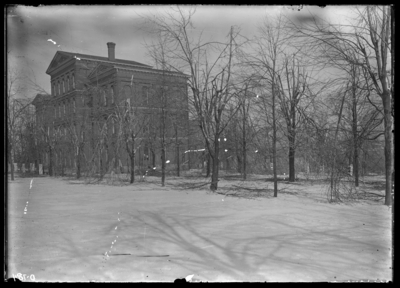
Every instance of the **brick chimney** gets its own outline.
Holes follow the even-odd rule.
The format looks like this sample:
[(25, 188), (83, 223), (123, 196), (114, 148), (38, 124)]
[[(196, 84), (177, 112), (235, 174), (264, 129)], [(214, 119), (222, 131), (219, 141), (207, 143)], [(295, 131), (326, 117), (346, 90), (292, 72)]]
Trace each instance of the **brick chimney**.
[(107, 44), (108, 48), (108, 60), (113, 61), (115, 61), (115, 46), (116, 44), (112, 42), (108, 42)]

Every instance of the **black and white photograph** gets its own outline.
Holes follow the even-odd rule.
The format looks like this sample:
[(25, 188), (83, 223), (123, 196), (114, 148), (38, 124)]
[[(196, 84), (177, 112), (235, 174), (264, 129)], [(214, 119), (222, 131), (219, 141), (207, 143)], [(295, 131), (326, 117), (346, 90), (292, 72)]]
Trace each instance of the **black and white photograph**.
[(4, 282), (73, 283), (294, 283), (393, 282), (394, 238), (394, 5), (138, 5), (27, 5), (7, 4), (4, 9), (5, 27), (5, 105)]

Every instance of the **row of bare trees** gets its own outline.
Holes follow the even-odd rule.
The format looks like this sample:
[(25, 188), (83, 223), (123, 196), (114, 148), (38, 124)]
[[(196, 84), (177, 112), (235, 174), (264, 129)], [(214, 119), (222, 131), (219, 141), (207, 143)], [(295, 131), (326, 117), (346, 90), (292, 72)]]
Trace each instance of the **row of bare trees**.
[[(274, 195), (277, 196), (277, 155), (279, 149), (287, 149), (290, 182), (295, 180), (295, 160), (298, 152), (302, 158), (317, 161), (333, 173), (336, 168), (338, 153), (337, 148), (327, 144), (345, 145), (346, 170), (349, 164), (353, 164), (355, 186), (358, 187), (360, 151), (384, 134), (386, 173), (386, 193), (385, 204), (390, 205), (391, 180), (393, 168), (392, 112), (391, 69), (391, 40), (390, 36), (391, 12), (390, 7), (378, 6), (354, 7), (355, 20), (348, 25), (331, 23), (311, 15), (307, 21), (299, 23), (291, 20), (289, 16), (281, 14), (262, 23), (254, 40), (242, 36), (238, 27), (232, 27), (225, 40), (214, 40), (204, 41), (193, 24), (194, 9), (172, 8), (167, 12), (147, 19), (157, 40), (148, 46), (154, 61), (162, 64), (163, 68), (186, 73), (188, 77), (192, 114), (197, 121), (205, 143), (205, 148), (212, 163), (211, 190), (216, 190), (218, 186), (219, 153), (221, 136), (230, 129), (230, 125), (238, 126), (238, 119), (242, 119), (240, 143), (242, 152), (237, 159), (245, 176), (247, 139), (255, 143), (264, 137), (260, 143), (268, 143), (274, 177)], [(329, 147), (337, 152), (327, 154), (321, 147)], [(377, 102), (377, 97), (381, 98), (381, 103)]]

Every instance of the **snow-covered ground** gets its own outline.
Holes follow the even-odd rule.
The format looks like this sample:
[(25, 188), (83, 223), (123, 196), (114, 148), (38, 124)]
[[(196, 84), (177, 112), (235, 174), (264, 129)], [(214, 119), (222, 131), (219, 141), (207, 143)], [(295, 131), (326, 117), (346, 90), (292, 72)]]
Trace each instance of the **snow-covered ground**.
[(321, 184), (300, 182), (293, 184), (279, 183), (280, 192), (277, 198), (272, 197), (272, 183), (257, 179), (245, 182), (221, 180), (219, 194), (209, 192), (206, 186), (202, 186), (201, 179), (167, 178), (167, 187), (160, 187), (158, 178), (150, 177), (144, 182), (120, 186), (97, 184), (85, 185), (82, 181), (42, 177), (38, 178), (19, 178), (9, 183), (8, 202), (8, 271), (10, 276), (20, 273), (39, 281), (143, 281), (148, 282), (155, 281), (170, 282), (194, 273), (193, 281), (223, 282), (228, 281), (294, 282), (303, 281), (392, 280), (392, 210), (381, 202), (360, 201), (343, 204), (328, 204), (326, 194), (326, 188)]

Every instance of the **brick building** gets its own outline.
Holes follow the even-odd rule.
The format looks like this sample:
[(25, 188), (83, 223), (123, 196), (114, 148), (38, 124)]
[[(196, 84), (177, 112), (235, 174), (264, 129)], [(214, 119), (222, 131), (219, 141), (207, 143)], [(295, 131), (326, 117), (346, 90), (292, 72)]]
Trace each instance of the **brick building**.
[(32, 103), (36, 109), (36, 120), (39, 139), (44, 143), (39, 162), (43, 163), (45, 171), (53, 170), (56, 174), (74, 170), (79, 164), (82, 171), (103, 168), (105, 173), (111, 169), (120, 169), (124, 172), (128, 172), (130, 165), (129, 153), (127, 149), (123, 119), (126, 119), (126, 111), (130, 111), (132, 121), (129, 128), (135, 137), (135, 167), (160, 166), (161, 162), (161, 138), (165, 139), (166, 155), (170, 168), (177, 164), (187, 162), (184, 152), (188, 146), (188, 100), (186, 76), (180, 73), (155, 69), (150, 66), (134, 61), (115, 59), (115, 44), (108, 42), (108, 57), (102, 57), (61, 51), (57, 51), (46, 72), (51, 78), (51, 95), (38, 94)]

